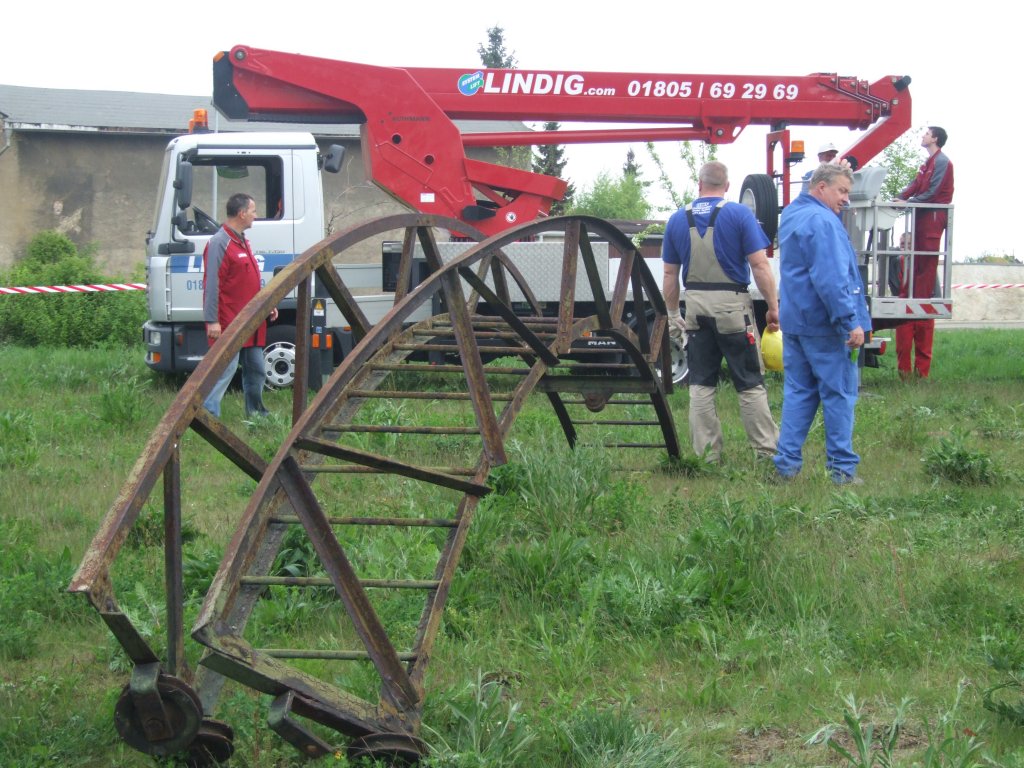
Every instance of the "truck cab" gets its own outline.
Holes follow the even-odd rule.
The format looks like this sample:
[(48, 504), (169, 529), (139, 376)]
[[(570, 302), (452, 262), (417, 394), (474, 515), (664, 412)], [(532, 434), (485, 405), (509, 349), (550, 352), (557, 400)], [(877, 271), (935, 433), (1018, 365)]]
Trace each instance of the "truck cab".
[[(290, 261), (324, 236), (324, 209), (320, 177), (320, 155), (313, 136), (307, 133), (195, 133), (176, 138), (167, 145), (152, 230), (148, 233), (146, 251), (148, 318), (143, 328), (147, 365), (154, 370), (184, 374), (195, 369), (208, 348), (203, 320), (204, 250), (211, 236), (218, 231), (228, 197), (240, 191), (255, 197), (259, 216), (246, 235), (261, 266), (263, 286)], [(296, 315), (294, 295), (283, 302), (277, 323), (269, 329), (267, 342), (268, 384), (288, 384), (293, 374)]]

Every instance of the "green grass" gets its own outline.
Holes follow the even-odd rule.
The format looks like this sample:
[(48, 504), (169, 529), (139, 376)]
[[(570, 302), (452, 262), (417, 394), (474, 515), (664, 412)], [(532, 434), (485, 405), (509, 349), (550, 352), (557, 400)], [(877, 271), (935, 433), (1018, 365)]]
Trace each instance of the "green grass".
[[(1024, 555), (1024, 331), (950, 331), (937, 334), (932, 380), (905, 386), (896, 375), (892, 356), (864, 374), (855, 435), (865, 486), (837, 490), (825, 476), (821, 419), (812, 430), (799, 479), (776, 486), (747, 448), (731, 389), (718, 395), (727, 440), (722, 467), (705, 468), (687, 458), (671, 464), (652, 450), (626, 456), (588, 442), (568, 452), (545, 399), (537, 396), (520, 415), (508, 446), (510, 462), (490, 478), (496, 490), (478, 508), (428, 675), (424, 735), (436, 750), (436, 766), (694, 766), (945, 765), (1024, 765)], [(126, 661), (95, 611), (63, 590), (154, 427), (175, 395), (174, 386), (146, 372), (140, 350), (34, 350), (0, 346), (0, 765), (152, 766), (154, 762), (121, 743), (112, 724), (113, 705), (128, 677)], [(186, 569), (186, 622), (192, 622), (223, 551), (255, 486), (195, 434), (182, 440)], [(160, 493), (147, 506), (112, 570), (119, 600), (159, 648), (163, 642)], [(251, 620), (260, 642), (351, 647), (351, 630), (330, 594), (274, 588)], [(267, 698), (229, 683), (217, 715), (236, 728), (236, 765), (258, 768), (296, 764), (298, 757), (266, 727)], [(375, 535), (352, 529), (342, 539), (358, 571), (370, 577), (430, 571), (440, 542), (432, 532)], [(452, 495), (405, 482), (369, 477), (344, 486), (351, 509), (429, 515)], [(268, 392), (267, 403), (278, 415), (265, 424), (245, 425), (238, 392), (225, 397), (225, 419), (269, 457), (287, 432), (290, 392)], [(412, 635), (419, 604), (406, 595), (373, 598), (382, 618), (400, 637)], [(354, 664), (339, 672), (314, 660), (305, 667), (375, 700), (380, 683), (372, 669)], [(306, 573), (319, 567), (300, 537), (289, 541), (278, 563), (281, 573)], [(424, 421), (408, 406), (362, 413), (367, 424)], [(685, 446), (687, 392), (671, 395), (673, 412)], [(466, 442), (453, 438), (438, 463), (467, 461)], [(774, 413), (780, 412), (782, 378), (773, 374), (767, 384)], [(367, 450), (383, 450), (391, 435), (366, 435)]]

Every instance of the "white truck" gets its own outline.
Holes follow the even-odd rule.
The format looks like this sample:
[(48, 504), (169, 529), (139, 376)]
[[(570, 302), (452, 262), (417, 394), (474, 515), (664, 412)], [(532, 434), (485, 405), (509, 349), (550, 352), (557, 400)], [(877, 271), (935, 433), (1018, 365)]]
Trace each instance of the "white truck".
[[(147, 288), (149, 317), (143, 328), (147, 366), (160, 372), (183, 374), (194, 370), (208, 349), (202, 314), (204, 274), (203, 254), (206, 243), (215, 232), (227, 198), (238, 191), (255, 197), (260, 215), (246, 234), (261, 265), (264, 285), (282, 268), (326, 235), (321, 171), (338, 171), (343, 149), (335, 146), (324, 156), (309, 133), (238, 133), (192, 133), (174, 139), (167, 145), (153, 227), (147, 237)], [(401, 243), (383, 243), (380, 264), (335, 264), (343, 281), (352, 290), (370, 322), (377, 322), (394, 304), (393, 278)], [(308, 313), (299, 311), (292, 295), (280, 305), (278, 321), (269, 327), (265, 352), (268, 387), (287, 387), (294, 379), (296, 331), (308, 325)], [(561, 277), (551, 266), (560, 264), (562, 244), (543, 240), (516, 244), (508, 250), (542, 302), (557, 310)], [(352, 334), (332, 301), (324, 299), (327, 306), (326, 328), (334, 335), (332, 362), (338, 363), (352, 346)], [(615, 285), (618, 259), (607, 244), (595, 244), (595, 252), (606, 291)], [(683, 381), (686, 372), (684, 350), (675, 349), (673, 379)], [(465, 250), (470, 243), (443, 243), (442, 254), (448, 260)], [(311, 384), (320, 382), (320, 356), (311, 354)], [(580, 273), (578, 293), (583, 310), (590, 288)], [(594, 338), (581, 344), (598, 347), (616, 346), (610, 341)], [(657, 276), (661, 271), (657, 255), (647, 258)]]

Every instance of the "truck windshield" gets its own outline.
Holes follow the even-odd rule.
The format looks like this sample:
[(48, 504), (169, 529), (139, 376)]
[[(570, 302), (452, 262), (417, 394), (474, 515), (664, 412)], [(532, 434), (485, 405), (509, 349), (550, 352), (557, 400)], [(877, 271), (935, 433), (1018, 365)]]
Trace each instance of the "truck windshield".
[(196, 233), (213, 234), (225, 216), (226, 201), (234, 194), (241, 192), (251, 195), (256, 201), (259, 219), (278, 219), (284, 215), (284, 204), (282, 184), (282, 163), (280, 157), (221, 157), (197, 156), (192, 159), (193, 171), (193, 188), (192, 205), (188, 214), (190, 226)]
[(150, 231), (147, 237), (147, 243), (149, 242), (148, 237), (157, 232), (160, 221), (161, 211), (165, 210), (165, 198), (168, 193), (174, 193), (167, 184), (167, 180), (171, 158), (173, 157), (169, 148), (165, 153), (165, 160), (162, 166), (161, 175), (158, 188), (159, 192), (156, 202), (152, 224)]

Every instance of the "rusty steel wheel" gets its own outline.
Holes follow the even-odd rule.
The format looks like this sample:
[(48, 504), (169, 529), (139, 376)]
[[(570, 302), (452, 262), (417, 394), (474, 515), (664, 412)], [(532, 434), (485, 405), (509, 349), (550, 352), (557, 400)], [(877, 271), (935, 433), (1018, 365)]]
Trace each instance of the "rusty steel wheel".
[(352, 741), (349, 745), (347, 751), (348, 758), (354, 760), (361, 758), (368, 758), (372, 760), (386, 760), (399, 765), (415, 765), (428, 751), (426, 744), (422, 739), (409, 734), (387, 732), (389, 733), (372, 733)]
[(189, 768), (206, 768), (226, 762), (234, 754), (233, 737), (233, 730), (228, 724), (221, 721), (208, 718), (204, 718), (195, 739), (188, 750), (188, 755), (183, 764)]
[(114, 720), (117, 731), (130, 746), (144, 753), (158, 757), (167, 757), (187, 749), (200, 731), (202, 716), (202, 707), (199, 699), (192, 689), (184, 682), (168, 675), (160, 675), (156, 685), (171, 734), (167, 739), (151, 740), (147, 735), (142, 713), (137, 706), (130, 683), (125, 686), (115, 706)]

